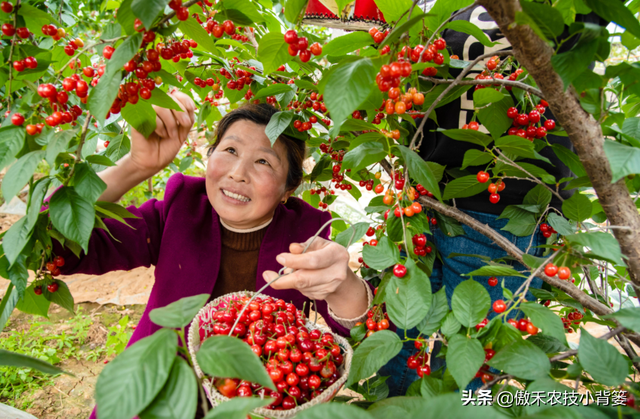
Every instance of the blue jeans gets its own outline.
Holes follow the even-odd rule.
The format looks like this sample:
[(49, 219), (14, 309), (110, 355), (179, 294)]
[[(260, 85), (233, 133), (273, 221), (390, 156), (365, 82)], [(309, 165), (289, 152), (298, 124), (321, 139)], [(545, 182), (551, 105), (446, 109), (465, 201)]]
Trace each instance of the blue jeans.
[[(444, 262), (436, 258), (430, 279), (433, 293), (437, 292), (444, 285), (448, 303), (451, 308), (451, 300), (455, 287), (469, 278), (462, 275), (484, 266), (482, 259), (474, 257), (447, 257), (452, 253), (483, 255), (495, 259), (507, 256), (507, 253), (488, 238), (463, 224), (465, 235), (447, 238), (439, 228), (433, 229), (431, 238)], [(390, 388), (389, 397), (405, 395), (410, 384), (419, 378), (416, 371), (407, 367), (407, 358), (416, 352), (413, 340), (404, 343), (400, 353), (379, 370), (378, 375), (390, 377), (386, 382)], [(498, 215), (462, 210), (481, 223), (488, 225), (505, 237), (524, 252), (531, 242), (531, 248), (528, 253), (534, 256), (541, 256), (544, 249), (534, 247), (546, 243), (546, 240), (538, 230), (533, 236), (518, 237), (508, 232), (500, 230), (507, 224), (508, 219), (497, 219)], [(500, 277), (498, 285), (492, 287), (488, 285), (488, 277), (474, 276), (474, 280), (484, 285), (493, 301), (503, 298), (501, 283), (504, 278), (505, 286), (514, 293), (522, 283), (524, 278), (514, 277)], [(436, 357), (441, 346), (438, 340), (430, 357), (430, 365), (432, 373), (443, 367), (446, 368), (445, 358)], [(475, 378), (466, 388), (473, 391), (482, 386), (480, 378)], [(416, 338), (419, 334), (418, 329), (406, 330), (407, 337)], [(518, 319), (522, 317), (521, 310), (513, 310), (508, 317)], [(543, 280), (534, 278), (530, 287), (540, 288)], [(510, 261), (516, 270), (524, 270), (525, 266)], [(401, 339), (405, 338), (405, 330), (398, 328), (397, 333)], [(529, 291), (526, 296), (527, 301), (535, 301), (534, 297)], [(496, 312), (490, 311), (488, 316), (489, 320), (495, 316)]]

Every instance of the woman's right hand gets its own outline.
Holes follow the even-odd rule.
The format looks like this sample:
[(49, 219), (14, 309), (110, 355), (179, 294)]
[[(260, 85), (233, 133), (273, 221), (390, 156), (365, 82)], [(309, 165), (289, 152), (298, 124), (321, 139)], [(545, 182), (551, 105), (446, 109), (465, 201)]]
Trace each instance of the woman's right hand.
[(153, 106), (156, 113), (156, 130), (146, 139), (138, 130), (132, 129), (132, 139), (130, 159), (138, 170), (151, 176), (166, 167), (175, 157), (184, 143), (195, 121), (195, 105), (189, 95), (176, 91), (170, 94), (181, 108), (183, 112)]

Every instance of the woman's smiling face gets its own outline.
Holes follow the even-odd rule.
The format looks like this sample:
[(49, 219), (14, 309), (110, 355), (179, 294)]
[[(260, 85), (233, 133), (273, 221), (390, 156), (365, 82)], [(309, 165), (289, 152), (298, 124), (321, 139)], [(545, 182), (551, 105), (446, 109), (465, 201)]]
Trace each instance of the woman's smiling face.
[(206, 176), (206, 189), (209, 201), (223, 221), (231, 227), (242, 229), (256, 227), (271, 219), (278, 204), (293, 193), (285, 190), (289, 166), (285, 146), (277, 140), (272, 149), (269, 140), (265, 133), (265, 126), (246, 120), (239, 120), (230, 125), (208, 160)]

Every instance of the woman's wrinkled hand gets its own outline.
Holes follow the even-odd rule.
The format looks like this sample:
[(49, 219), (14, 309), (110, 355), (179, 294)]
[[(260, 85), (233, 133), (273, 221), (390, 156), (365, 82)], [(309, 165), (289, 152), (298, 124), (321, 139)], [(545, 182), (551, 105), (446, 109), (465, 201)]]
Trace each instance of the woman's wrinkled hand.
[[(272, 284), (272, 288), (281, 290), (286, 289), (296, 289), (310, 299), (323, 300), (337, 292), (345, 283), (353, 278), (348, 265), (350, 257), (347, 249), (337, 243), (317, 237), (304, 254), (302, 252), (309, 241), (302, 243), (291, 243), (290, 248), (290, 253), (283, 253), (277, 256), (277, 261), (282, 265), (290, 269), (284, 271), (285, 273), (294, 271), (288, 275), (282, 277)], [(277, 273), (272, 271), (265, 271), (263, 277), (268, 282), (277, 277)]]
[(195, 105), (192, 99), (185, 94), (177, 91), (170, 94), (183, 111), (179, 111), (152, 106), (156, 113), (156, 129), (147, 139), (138, 131), (132, 128), (131, 160), (140, 171), (154, 174), (168, 165), (175, 157), (186, 140), (195, 120)]

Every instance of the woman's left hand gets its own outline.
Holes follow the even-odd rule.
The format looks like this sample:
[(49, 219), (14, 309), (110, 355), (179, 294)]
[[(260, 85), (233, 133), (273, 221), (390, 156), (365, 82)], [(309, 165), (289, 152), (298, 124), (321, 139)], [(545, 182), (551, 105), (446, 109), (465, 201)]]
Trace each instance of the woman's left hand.
[[(296, 289), (310, 299), (325, 300), (338, 291), (351, 280), (357, 279), (348, 266), (350, 257), (347, 249), (337, 243), (317, 237), (304, 254), (302, 252), (308, 242), (302, 243), (291, 243), (290, 248), (290, 253), (283, 253), (277, 256), (277, 261), (282, 265), (295, 271), (282, 277), (270, 286), (275, 289)], [(277, 277), (277, 273), (273, 271), (265, 271), (263, 277), (268, 282)], [(292, 271), (286, 269), (284, 273)]]

